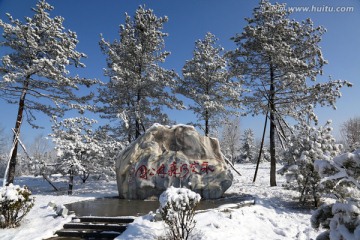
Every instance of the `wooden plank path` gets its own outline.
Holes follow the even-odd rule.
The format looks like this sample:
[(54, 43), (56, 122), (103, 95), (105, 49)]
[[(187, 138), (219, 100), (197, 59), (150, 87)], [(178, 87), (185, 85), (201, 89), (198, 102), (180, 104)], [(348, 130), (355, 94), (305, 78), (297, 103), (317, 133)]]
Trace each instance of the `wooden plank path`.
[(48, 240), (63, 239), (75, 239), (104, 239), (102, 240), (114, 239), (126, 230), (128, 224), (134, 221), (134, 218), (130, 217), (110, 217), (88, 216), (84, 216), (80, 217), (74, 217), (72, 222), (64, 224), (63, 228), (55, 233), (59, 237), (53, 237)]

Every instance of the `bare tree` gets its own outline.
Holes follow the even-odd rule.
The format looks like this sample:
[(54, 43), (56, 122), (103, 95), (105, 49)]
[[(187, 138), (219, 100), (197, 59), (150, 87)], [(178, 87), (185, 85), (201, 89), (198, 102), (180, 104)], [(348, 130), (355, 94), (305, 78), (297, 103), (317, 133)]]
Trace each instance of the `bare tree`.
[(53, 169), (55, 164), (56, 157), (56, 153), (54, 147), (51, 143), (51, 140), (47, 138), (44, 134), (39, 134), (34, 138), (32, 142), (28, 147), (28, 151), (32, 161), (29, 164), (31, 169), (31, 173), (37, 175), (49, 174), (50, 173), (50, 169)]
[(53, 148), (51, 146), (51, 141), (43, 134), (38, 134), (33, 140), (29, 147), (29, 154), (35, 159), (42, 159), (47, 152), (53, 151)]
[(355, 117), (347, 120), (341, 125), (340, 129), (340, 133), (342, 137), (345, 144), (347, 150), (352, 151), (353, 151), (360, 147), (360, 117)]

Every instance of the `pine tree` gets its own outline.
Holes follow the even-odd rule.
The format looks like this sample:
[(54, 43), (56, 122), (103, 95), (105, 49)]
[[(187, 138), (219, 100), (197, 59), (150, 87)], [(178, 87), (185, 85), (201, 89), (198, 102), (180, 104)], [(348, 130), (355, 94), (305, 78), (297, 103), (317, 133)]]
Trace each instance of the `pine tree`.
[(257, 160), (255, 143), (254, 134), (252, 129), (246, 129), (243, 134), (242, 141), (241, 151), (242, 155), (242, 161), (256, 163)]
[(101, 49), (107, 57), (107, 68), (104, 74), (110, 78), (110, 82), (101, 89), (98, 100), (103, 106), (98, 110), (103, 113), (103, 117), (115, 120), (119, 119), (123, 119), (123, 125), (119, 127), (120, 131), (125, 131), (129, 142), (135, 139), (155, 122), (162, 123), (169, 123), (168, 116), (162, 110), (163, 107), (173, 108), (175, 106), (180, 106), (180, 102), (168, 90), (174, 88), (175, 84), (176, 73), (172, 70), (167, 70), (159, 66), (165, 61), (170, 52), (164, 51), (164, 38), (168, 35), (162, 31), (164, 23), (168, 21), (167, 17), (157, 17), (151, 9), (146, 9), (140, 5), (133, 18), (126, 14), (125, 20), (125, 24), (120, 26), (120, 40), (116, 40), (111, 43), (102, 38), (100, 42)]
[[(44, 0), (40, 0), (33, 10), (34, 14), (32, 18), (26, 17), (24, 23), (8, 14), (10, 24), (0, 20), (0, 26), (3, 30), (3, 39), (0, 43), (0, 46), (11, 49), (10, 53), (2, 57), (0, 66), (2, 77), (0, 84), (0, 98), (2, 98), (8, 103), (18, 105), (18, 111), (14, 131), (14, 137), (20, 134), (20, 130), (25, 112), (29, 124), (34, 127), (38, 127), (35, 123), (36, 117), (35, 112), (42, 112), (50, 117), (55, 116), (63, 116), (65, 111), (72, 109), (76, 109), (82, 112), (89, 107), (86, 103), (91, 99), (92, 95), (80, 97), (73, 92), (83, 85), (88, 87), (98, 82), (96, 81), (78, 77), (72, 77), (67, 69), (71, 65), (77, 67), (86, 67), (80, 60), (87, 55), (75, 50), (76, 46), (78, 42), (76, 33), (69, 30), (65, 31), (63, 24), (64, 18), (58, 16), (51, 18), (49, 12), (54, 8)], [(18, 145), (16, 140), (15, 142), (10, 163), (9, 173), (7, 177), (7, 184), (12, 183), (14, 179)]]
[[(315, 105), (325, 106), (329, 105), (335, 107), (336, 99), (341, 96), (340, 89), (344, 84), (350, 86), (350, 82), (333, 80), (322, 83), (314, 83), (318, 75), (322, 74), (323, 67), (327, 62), (323, 57), (319, 45), (322, 36), (325, 31), (324, 27), (315, 27), (310, 19), (300, 22), (290, 19), (290, 13), (286, 8), (286, 4), (277, 4), (273, 5), (267, 0), (263, 0), (258, 7), (254, 9), (253, 17), (245, 20), (249, 23), (242, 32), (231, 39), (238, 45), (237, 49), (229, 53), (232, 73), (241, 77), (244, 88), (250, 91), (244, 95), (244, 103), (248, 108), (249, 113), (256, 115), (261, 114), (268, 115), (270, 122), (270, 154), (271, 158), (270, 181), (271, 186), (276, 186), (276, 156), (275, 147), (276, 133), (284, 139), (281, 128), (285, 118), (292, 118), (296, 120), (311, 118), (317, 120), (314, 110)], [(308, 85), (308, 80), (312, 81)]]
[(189, 109), (195, 113), (199, 121), (203, 121), (203, 124), (193, 123), (194, 125), (203, 129), (206, 137), (219, 126), (220, 120), (230, 114), (234, 114), (236, 109), (240, 107), (239, 97), (241, 91), (239, 83), (232, 80), (228, 72), (226, 59), (223, 48), (217, 45), (217, 40), (213, 34), (207, 33), (204, 39), (196, 41), (192, 59), (186, 62), (183, 68), (183, 79), (180, 80), (179, 92), (183, 95), (191, 99), (193, 103), (189, 105)]
[(325, 125), (318, 128), (312, 127), (305, 122), (295, 126), (293, 130), (293, 135), (289, 137), (289, 145), (285, 155), (291, 163), (285, 172), (286, 177), (288, 182), (286, 186), (288, 188), (296, 190), (300, 193), (300, 202), (305, 203), (312, 200), (315, 206), (318, 206), (319, 200), (323, 191), (323, 188), (321, 182), (321, 178), (314, 164), (316, 160), (323, 159), (328, 161), (341, 152), (341, 145), (336, 144), (335, 138), (331, 135), (332, 129), (330, 120)]

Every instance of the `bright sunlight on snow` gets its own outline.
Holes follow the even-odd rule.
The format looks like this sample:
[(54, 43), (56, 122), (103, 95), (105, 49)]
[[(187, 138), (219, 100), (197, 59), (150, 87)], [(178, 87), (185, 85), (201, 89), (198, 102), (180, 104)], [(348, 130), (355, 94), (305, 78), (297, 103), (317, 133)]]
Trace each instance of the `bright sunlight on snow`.
[[(269, 187), (269, 163), (261, 163), (257, 181), (252, 183), (255, 166), (254, 164), (237, 164), (235, 169), (240, 170), (242, 177), (234, 173), (233, 186), (226, 192), (230, 194), (252, 194), (256, 199), (255, 205), (243, 207), (237, 209), (227, 205), (219, 208), (199, 212), (195, 215), (196, 225), (191, 239), (215, 239), (252, 239), (257, 240), (280, 239), (313, 239), (318, 235), (310, 226), (311, 210), (302, 208), (295, 199), (298, 193), (282, 188), (281, 184), (285, 181), (284, 177), (278, 176), (278, 187)], [(19, 177), (16, 184), (21, 185), (26, 184), (32, 190), (35, 197), (35, 206), (25, 218), (19, 228), (13, 229), (4, 229), (0, 231), (0, 239), (8, 240), (13, 239), (23, 240), (32, 239), (40, 239), (51, 237), (55, 231), (61, 229), (63, 224), (71, 220), (71, 216), (64, 218), (56, 216), (55, 212), (46, 205), (52, 200), (57, 204), (63, 204), (100, 197), (117, 195), (116, 183), (112, 181), (89, 181), (83, 184), (77, 182), (73, 196), (62, 195), (58, 196), (53, 192), (51, 187), (46, 181), (39, 177)], [(156, 239), (165, 235), (165, 225), (161, 222), (150, 222), (151, 216), (138, 217), (118, 239)]]

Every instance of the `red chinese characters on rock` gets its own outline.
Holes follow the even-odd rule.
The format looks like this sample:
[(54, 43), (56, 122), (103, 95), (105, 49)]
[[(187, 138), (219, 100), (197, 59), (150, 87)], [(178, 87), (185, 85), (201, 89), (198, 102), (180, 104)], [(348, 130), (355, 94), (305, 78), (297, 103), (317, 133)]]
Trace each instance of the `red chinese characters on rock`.
[(135, 169), (133, 167), (132, 172), (136, 175), (133, 177), (147, 180), (152, 177), (157, 176), (163, 178), (166, 176), (173, 177), (177, 177), (183, 179), (189, 176), (189, 174), (208, 174), (215, 171), (214, 167), (210, 165), (205, 161), (201, 163), (194, 162), (189, 165), (187, 163), (179, 164), (175, 161), (167, 167), (162, 163), (157, 169), (150, 167), (149, 168), (145, 165), (142, 165)]

